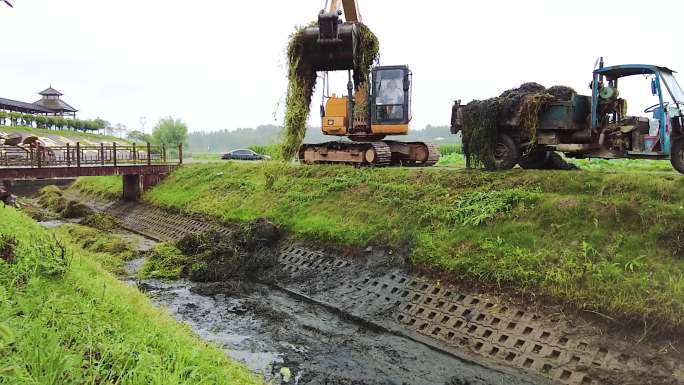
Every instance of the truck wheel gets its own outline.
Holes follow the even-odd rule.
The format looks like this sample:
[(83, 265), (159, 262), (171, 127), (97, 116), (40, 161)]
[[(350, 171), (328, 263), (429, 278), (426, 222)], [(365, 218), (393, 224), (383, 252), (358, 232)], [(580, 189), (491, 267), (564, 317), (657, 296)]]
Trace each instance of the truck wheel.
[(494, 147), (493, 161), (493, 165), (487, 165), (488, 169), (499, 170), (508, 170), (513, 168), (518, 163), (520, 156), (519, 148), (515, 141), (511, 137), (506, 134), (499, 134), (498, 139)]
[(537, 151), (533, 151), (526, 155), (521, 157), (518, 164), (524, 169), (542, 169), (546, 167), (549, 161), (550, 157), (550, 151)]
[(680, 138), (672, 143), (671, 148), (671, 153), (670, 155), (671, 159), (671, 163), (675, 170), (676, 170), (684, 175), (684, 138)]

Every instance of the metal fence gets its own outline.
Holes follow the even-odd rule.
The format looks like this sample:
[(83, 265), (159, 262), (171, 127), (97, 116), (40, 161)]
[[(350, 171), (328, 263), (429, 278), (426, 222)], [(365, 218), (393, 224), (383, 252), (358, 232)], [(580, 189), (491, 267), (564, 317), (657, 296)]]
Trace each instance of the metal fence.
[(175, 164), (182, 164), (183, 158), (183, 150), (182, 145), (175, 147), (168, 147), (164, 145), (153, 146), (149, 144), (141, 145), (128, 145), (122, 146), (115, 143), (111, 145), (85, 145), (77, 144), (57, 147), (31, 146), (8, 146), (0, 145), (0, 167), (29, 167), (33, 168), (56, 167), (109, 166), (142, 165)]

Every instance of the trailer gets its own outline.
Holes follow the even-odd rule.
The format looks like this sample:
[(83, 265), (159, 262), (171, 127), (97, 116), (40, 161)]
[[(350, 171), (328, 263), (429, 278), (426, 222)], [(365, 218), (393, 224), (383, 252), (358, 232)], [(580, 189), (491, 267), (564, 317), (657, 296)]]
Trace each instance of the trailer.
[[(501, 170), (513, 168), (516, 164), (527, 169), (546, 168), (559, 152), (568, 158), (637, 159), (669, 159), (676, 170), (684, 174), (684, 120), (682, 106), (684, 102), (684, 92), (675, 78), (675, 72), (666, 67), (640, 64), (621, 65), (605, 67), (601, 58), (601, 64), (594, 72), (590, 86), (591, 95), (572, 95), (566, 100), (551, 100), (540, 109), (534, 133), (521, 129), (520, 112), (497, 123), (495, 143), (492, 147), (492, 163), (490, 168)], [(646, 115), (636, 116), (627, 114), (627, 101), (620, 97), (620, 80), (634, 76), (645, 77), (650, 80), (650, 93), (658, 102), (642, 111)], [(455, 134), (461, 131), (468, 110), (457, 100), (452, 109), (451, 133)]]

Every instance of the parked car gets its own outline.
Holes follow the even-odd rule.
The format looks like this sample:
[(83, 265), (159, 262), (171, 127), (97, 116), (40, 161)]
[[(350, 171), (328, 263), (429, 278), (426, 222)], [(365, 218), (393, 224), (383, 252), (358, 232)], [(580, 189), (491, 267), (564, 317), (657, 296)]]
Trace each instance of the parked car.
[(268, 160), (272, 159), (269, 156), (260, 154), (248, 149), (239, 149), (228, 152), (221, 157), (224, 160), (251, 160), (249, 161), (258, 160)]

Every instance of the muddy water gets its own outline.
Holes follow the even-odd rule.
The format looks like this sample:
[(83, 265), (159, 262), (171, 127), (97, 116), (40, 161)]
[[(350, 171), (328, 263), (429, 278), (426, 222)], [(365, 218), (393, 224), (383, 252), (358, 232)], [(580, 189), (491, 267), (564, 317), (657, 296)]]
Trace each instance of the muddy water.
[[(139, 280), (134, 277), (144, 262), (142, 258), (127, 262), (124, 281), (136, 285), (158, 305), (167, 309), (176, 319), (189, 325), (202, 339), (218, 345), (233, 359), (242, 363), (274, 384), (284, 384), (281, 370), (286, 367), (291, 375), (287, 384), (467, 384), (471, 385), (532, 384), (530, 382), (473, 364), (467, 363), (408, 339), (368, 328), (345, 318), (318, 305), (295, 298), (282, 291), (262, 284), (245, 282), (231, 282), (220, 284), (202, 284), (180, 281)], [(150, 250), (157, 242), (124, 230), (116, 232), (137, 246), (140, 251)], [(49, 228), (59, 225), (59, 220), (43, 224)]]
[[(506, 384), (525, 383), (478, 366), (465, 363), (415, 342), (396, 336), (367, 329), (314, 304), (298, 300), (276, 289), (255, 283), (241, 283), (239, 290), (229, 284), (220, 286), (185, 282), (162, 282), (155, 279), (135, 282), (156, 303), (168, 309), (175, 318), (190, 325), (202, 338), (221, 346), (230, 357), (247, 365), (252, 370), (279, 384), (278, 372), (286, 366), (292, 374), (291, 384)], [(141, 259), (127, 265), (128, 273), (132, 275), (141, 264)]]

